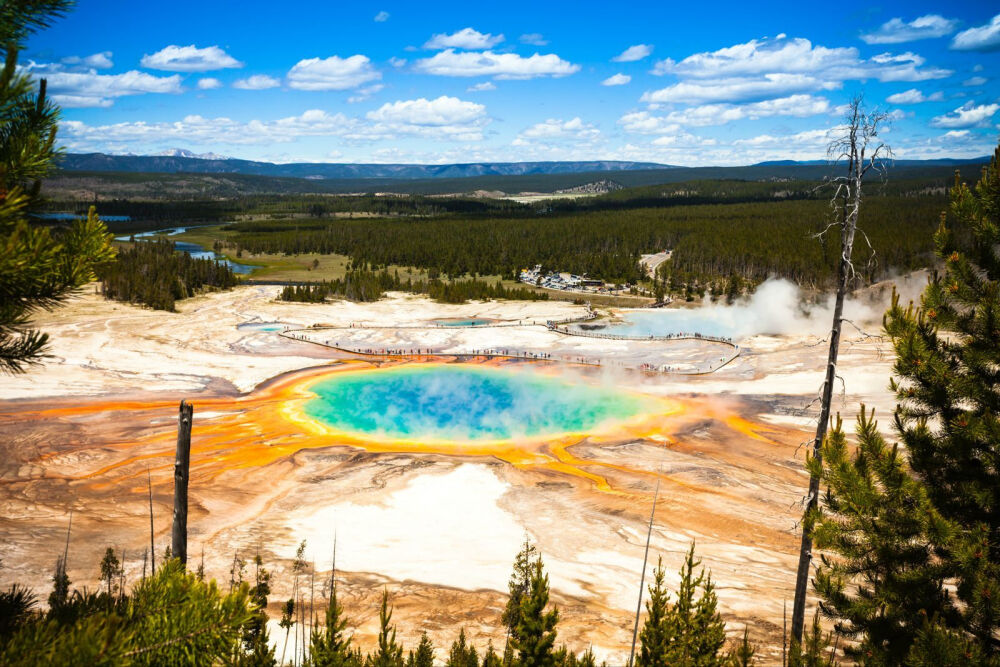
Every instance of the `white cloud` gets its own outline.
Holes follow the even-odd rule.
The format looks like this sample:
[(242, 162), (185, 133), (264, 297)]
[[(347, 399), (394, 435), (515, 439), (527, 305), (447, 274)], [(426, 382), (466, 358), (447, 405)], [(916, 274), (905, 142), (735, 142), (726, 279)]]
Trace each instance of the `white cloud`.
[(959, 129), (978, 127), (988, 127), (990, 120), (1000, 108), (1000, 104), (976, 105), (971, 101), (947, 114), (935, 117), (930, 122), (931, 126), (940, 128)]
[(915, 104), (927, 101), (939, 101), (943, 99), (943, 93), (939, 91), (933, 93), (929, 96), (925, 96), (919, 89), (910, 89), (903, 92), (890, 95), (885, 99), (891, 104)]
[(272, 120), (253, 120), (243, 122), (224, 117), (213, 118), (191, 115), (174, 122), (127, 122), (105, 125), (89, 125), (80, 121), (62, 121), (60, 137), (69, 149), (77, 151), (148, 152), (169, 148), (181, 142), (188, 146), (204, 146), (218, 151), (220, 146), (237, 145), (268, 146), (313, 137), (331, 137), (350, 143), (368, 146), (373, 142), (416, 136), (449, 141), (477, 141), (482, 139), (482, 129), (490, 121), (483, 106), (443, 96), (435, 100), (413, 100), (388, 104), (362, 118), (315, 109), (306, 111), (300, 115)]
[(479, 92), (496, 90), (496, 86), (491, 82), (487, 81), (485, 82), (477, 83), (467, 88), (467, 92)]
[(991, 51), (1000, 50), (1000, 13), (987, 24), (962, 31), (953, 38), (950, 48), (958, 50)]
[(881, 81), (911, 81), (943, 78), (951, 75), (951, 71), (938, 68), (917, 69), (926, 63), (924, 58), (911, 52), (896, 55), (888, 53), (879, 54), (868, 60), (860, 59), (857, 49), (850, 47), (829, 48), (812, 44), (808, 39), (783, 37), (770, 40), (755, 40), (710, 52), (694, 54), (678, 62), (668, 59), (657, 62), (653, 74), (674, 74), (685, 78), (712, 79), (758, 76), (772, 74), (802, 74), (826, 81), (876, 78)]
[(841, 83), (834, 81), (827, 81), (803, 74), (793, 74), (775, 73), (753, 78), (732, 78), (705, 81), (683, 82), (655, 91), (645, 92), (640, 101), (651, 103), (687, 103), (694, 104), (720, 102), (737, 102), (769, 99), (818, 90), (833, 90), (841, 87)]
[(387, 21), (390, 17), (389, 12), (383, 10), (378, 12), (375, 16), (373, 20), (376, 22), (383, 22)]
[(628, 47), (620, 54), (611, 60), (615, 62), (633, 62), (641, 60), (650, 55), (653, 51), (653, 45), (639, 44)]
[(235, 81), (232, 85), (233, 88), (245, 90), (261, 90), (273, 88), (280, 86), (280, 80), (270, 76), (259, 74)]
[(219, 79), (211, 77), (206, 77), (198, 80), (197, 87), (202, 90), (207, 90), (220, 88), (222, 86), (222, 82)]
[(588, 141), (592, 141), (600, 137), (600, 131), (593, 125), (582, 121), (579, 116), (567, 121), (559, 119), (549, 119), (543, 122), (530, 126), (520, 133), (518, 137), (519, 140), (530, 139), (570, 139)]
[(141, 60), (141, 65), (147, 68), (178, 72), (200, 72), (228, 68), (241, 68), (243, 64), (230, 56), (217, 46), (198, 48), (193, 45), (184, 46), (170, 45), (155, 53), (144, 55)]
[(945, 18), (939, 15), (930, 14), (919, 17), (908, 23), (904, 22), (901, 18), (894, 18), (884, 24), (877, 30), (871, 33), (861, 35), (861, 39), (868, 44), (894, 44), (924, 39), (941, 37), (952, 33), (957, 25), (957, 21)]
[(620, 73), (618, 73), (600, 82), (605, 86), (616, 86), (628, 84), (631, 80), (631, 76)]
[(344, 90), (355, 88), (370, 81), (381, 79), (382, 74), (373, 67), (368, 57), (361, 55), (354, 55), (347, 58), (332, 56), (325, 59), (315, 58), (301, 60), (292, 67), (287, 76), (289, 86), (293, 89), (315, 91)]
[(504, 41), (504, 34), (495, 35), (481, 33), (468, 27), (451, 34), (435, 34), (424, 44), (424, 48), (436, 50), (456, 48), (456, 49), (473, 50), (489, 49)]
[(653, 70), (654, 75), (672, 74), (681, 77), (682, 82), (657, 91), (647, 92), (642, 99), (650, 103), (685, 102), (691, 103), (752, 101), (799, 93), (840, 88), (845, 80), (916, 81), (945, 78), (953, 73), (949, 70), (924, 66), (925, 58), (911, 52), (900, 54), (883, 53), (863, 61), (855, 48), (829, 48), (812, 44), (808, 39), (780, 37), (770, 40), (754, 40), (715, 51), (694, 54), (678, 62), (668, 59), (657, 62)]
[(519, 39), (521, 43), (537, 46), (544, 46), (548, 44), (548, 42), (541, 33), (527, 33), (521, 35)]
[(97, 69), (105, 69), (113, 66), (111, 51), (104, 51), (84, 57), (74, 56), (70, 56), (62, 59), (60, 63), (73, 66), (79, 66)]
[(468, 123), (485, 116), (485, 106), (478, 103), (470, 102), (447, 96), (442, 96), (430, 101), (425, 98), (387, 103), (378, 109), (368, 113), (367, 118), (380, 122), (398, 123), (418, 125), (446, 125)]
[(384, 84), (376, 84), (359, 89), (355, 95), (348, 97), (347, 102), (350, 103), (357, 103), (365, 101), (371, 98), (375, 94), (384, 88)]
[(100, 74), (93, 70), (80, 72), (63, 71), (62, 65), (38, 64), (31, 62), (24, 69), (27, 73), (36, 76), (43, 76), (47, 79), (49, 92), (54, 102), (66, 108), (107, 107), (112, 106), (114, 98), (149, 93), (174, 94), (183, 92), (180, 75), (160, 77), (134, 70), (118, 74)]
[(559, 77), (569, 75), (579, 71), (580, 66), (566, 61), (554, 54), (541, 55), (537, 53), (527, 58), (513, 53), (475, 52), (456, 52), (452, 49), (447, 49), (436, 54), (432, 57), (417, 61), (415, 65), (417, 70), (429, 74), (445, 76), (492, 76), (499, 79), (527, 79), (545, 76)]
[(396, 68), (400, 68), (406, 65), (407, 60), (403, 58), (394, 57), (390, 57), (389, 60), (390, 65)]
[(724, 104), (714, 104), (690, 107), (660, 116), (654, 116), (648, 112), (635, 112), (623, 115), (618, 122), (626, 131), (639, 134), (657, 134), (672, 133), (684, 126), (695, 127), (720, 125), (735, 121), (747, 119), (754, 120), (761, 118), (778, 116), (795, 117), (806, 117), (829, 113), (834, 110), (826, 98), (802, 94), (787, 97), (740, 105)]
[(975, 76), (963, 81), (962, 85), (968, 87), (982, 86), (988, 82), (988, 79), (985, 77), (979, 76)]

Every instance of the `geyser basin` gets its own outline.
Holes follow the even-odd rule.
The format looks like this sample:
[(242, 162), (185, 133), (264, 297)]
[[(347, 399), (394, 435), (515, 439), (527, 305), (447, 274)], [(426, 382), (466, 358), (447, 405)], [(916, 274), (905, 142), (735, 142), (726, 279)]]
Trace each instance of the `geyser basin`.
[(396, 440), (457, 441), (508, 440), (572, 434), (594, 433), (664, 407), (657, 400), (610, 387), (599, 386), (531, 372), (459, 365), (413, 365), (357, 372), (338, 372), (313, 384), (308, 388), (315, 397), (306, 401), (303, 410), (305, 415), (333, 431), (357, 436)]

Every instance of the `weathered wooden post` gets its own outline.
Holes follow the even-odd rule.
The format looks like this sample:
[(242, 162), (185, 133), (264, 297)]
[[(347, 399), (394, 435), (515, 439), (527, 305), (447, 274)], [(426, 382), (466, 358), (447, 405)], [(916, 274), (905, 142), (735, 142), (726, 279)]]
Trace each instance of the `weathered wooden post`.
[(174, 491), (174, 505), (172, 535), (172, 555), (186, 565), (187, 559), (187, 524), (188, 502), (188, 487), (190, 460), (190, 446), (193, 415), (193, 406), (182, 400), (179, 407), (178, 430), (174, 477), (175, 486)]

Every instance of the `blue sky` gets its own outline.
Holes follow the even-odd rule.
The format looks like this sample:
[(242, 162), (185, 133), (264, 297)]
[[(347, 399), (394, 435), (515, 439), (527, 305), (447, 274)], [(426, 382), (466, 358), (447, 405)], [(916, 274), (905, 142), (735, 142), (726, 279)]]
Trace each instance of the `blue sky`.
[(685, 165), (748, 164), (766, 159), (820, 159), (848, 100), (856, 94), (893, 115), (887, 138), (900, 158), (971, 157), (992, 153), (1000, 132), (1000, 7), (990, 2), (892, 2), (828, 12), (816, 3), (722, 2), (651, 3), (523, 2), (485, 3), (187, 2), (87, 0), (49, 29), (31, 37), (21, 57), (22, 67), (49, 80), (49, 90), (64, 108), (60, 140), (69, 151), (149, 154), (173, 148), (270, 161), (450, 163), (454, 162), (607, 159), (636, 160)]

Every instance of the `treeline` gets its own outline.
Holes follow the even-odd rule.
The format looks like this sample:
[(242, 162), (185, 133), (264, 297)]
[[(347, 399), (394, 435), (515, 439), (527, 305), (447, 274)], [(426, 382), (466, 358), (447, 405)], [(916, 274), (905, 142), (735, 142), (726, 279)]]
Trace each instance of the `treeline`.
[[(754, 285), (771, 276), (782, 276), (800, 284), (821, 287), (833, 282), (838, 244), (814, 237), (831, 218), (828, 201), (804, 199), (718, 205), (681, 205), (664, 208), (616, 209), (581, 213), (497, 218), (442, 217), (400, 220), (300, 220), (281, 222), (241, 222), (226, 227), (236, 233), (231, 240), (238, 249), (253, 253), (292, 254), (312, 252), (349, 255), (354, 262), (376, 266), (403, 265), (437, 271), (446, 276), (497, 275), (512, 278), (523, 268), (541, 264), (547, 269), (583, 274), (617, 283), (636, 283), (646, 277), (638, 262), (640, 254), (668, 248), (675, 250), (672, 260), (664, 266), (666, 279), (675, 271), (683, 283), (716, 281), (735, 275)], [(871, 244), (857, 243), (854, 258), (864, 280), (879, 280), (893, 270), (909, 270), (927, 266), (933, 254), (932, 234), (945, 199), (939, 196), (919, 197), (871, 197), (862, 210), (861, 226)]]
[[(383, 588), (379, 608), (379, 635), (372, 651), (365, 653), (352, 636), (354, 627), (338, 599), (336, 571), (321, 579), (306, 557), (304, 540), (299, 546), (292, 567), (292, 597), (282, 604), (277, 642), (271, 640), (266, 608), (272, 591), (271, 575), (258, 553), (253, 560), (251, 573), (238, 551), (234, 558), (226, 594), (215, 581), (206, 581), (203, 565), (191, 573), (168, 552), (159, 569), (144, 551), (141, 578), (128, 591), (122, 554), (108, 547), (99, 567), (99, 590), (71, 590), (64, 557), (57, 558), (47, 610), (40, 610), (36, 593), (16, 583), (0, 594), (0, 664), (12, 666), (48, 664), (125, 665), (198, 665), (223, 664), (244, 667), (275, 667), (288, 664), (307, 667), (432, 667), (443, 654), (445, 667), (596, 667), (597, 661), (590, 647), (578, 654), (565, 645), (557, 646), (559, 611), (550, 602), (549, 579), (537, 548), (526, 541), (516, 557), (508, 584), (508, 599), (498, 620), (505, 638), (502, 644), (476, 647), (462, 628), (450, 646), (437, 651), (426, 632), (409, 651), (398, 639), (388, 590)], [(681, 567), (675, 599), (670, 602), (662, 559), (654, 572), (634, 662), (637, 667), (744, 667), (757, 664), (748, 631), (727, 651), (726, 633), (711, 575), (702, 568), (692, 546)], [(819, 640), (810, 652), (793, 651), (789, 665), (820, 664), (829, 647)], [(321, 591), (315, 597), (315, 582), (320, 581)]]
[(340, 297), (361, 302), (376, 301), (384, 297), (386, 291), (400, 291), (427, 295), (438, 302), (456, 304), (474, 300), (510, 299), (523, 300), (548, 300), (548, 294), (521, 287), (505, 288), (500, 280), (493, 283), (479, 279), (454, 280), (444, 281), (436, 278), (428, 280), (401, 280), (398, 273), (390, 273), (386, 270), (374, 271), (367, 269), (349, 270), (343, 279), (285, 286), (279, 296), (282, 301), (320, 303), (331, 297)]
[(172, 241), (162, 240), (136, 242), (130, 247), (120, 249), (115, 261), (102, 267), (99, 272), (102, 294), (109, 299), (144, 305), (160, 310), (175, 311), (175, 301), (192, 296), (206, 288), (219, 289), (230, 289), (238, 283), (231, 267), (211, 259), (194, 259), (187, 253), (175, 252)]

